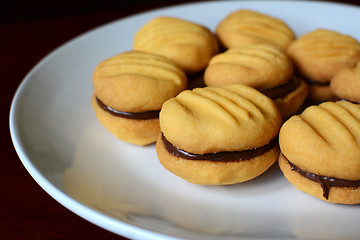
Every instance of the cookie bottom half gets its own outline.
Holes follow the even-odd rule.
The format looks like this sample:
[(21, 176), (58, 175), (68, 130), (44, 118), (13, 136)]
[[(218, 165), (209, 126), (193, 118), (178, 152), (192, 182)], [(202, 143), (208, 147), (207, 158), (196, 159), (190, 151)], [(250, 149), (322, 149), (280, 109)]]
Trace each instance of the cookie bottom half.
[(309, 91), (307, 99), (311, 102), (315, 102), (334, 101), (339, 99), (338, 96), (337, 98), (331, 89), (330, 90), (330, 85), (322, 85), (312, 84), (308, 84)]
[(156, 149), (160, 163), (169, 171), (187, 181), (192, 183), (204, 185), (228, 185), (248, 181), (264, 173), (277, 159), (280, 151), (278, 146), (274, 147), (261, 155), (248, 160), (232, 161), (222, 161), (200, 160), (190, 160), (174, 156), (166, 150), (162, 139), (162, 135), (160, 133), (157, 140)]
[(283, 98), (279, 98), (275, 99), (274, 100), (280, 112), (283, 119), (287, 119), (298, 111), (305, 101), (307, 97), (308, 93), (308, 87), (304, 80), (300, 78), (298, 78), (299, 84), (299, 86), (293, 91), (288, 94)]
[(98, 120), (105, 128), (119, 139), (126, 142), (137, 145), (142, 146), (150, 144), (155, 142), (160, 132), (159, 118), (142, 120), (135, 119), (131, 119), (115, 116), (103, 110), (97, 103), (95, 95), (93, 95), (91, 99), (92, 106), (95, 112), (96, 116)]
[(333, 203), (350, 204), (360, 204), (360, 187), (329, 187), (329, 195), (327, 200), (323, 195), (324, 194), (323, 189), (320, 184), (305, 177), (296, 171), (293, 171), (289, 162), (283, 154), (280, 154), (279, 159), (279, 166), (285, 177), (293, 186), (299, 190), (315, 197), (322, 200)]

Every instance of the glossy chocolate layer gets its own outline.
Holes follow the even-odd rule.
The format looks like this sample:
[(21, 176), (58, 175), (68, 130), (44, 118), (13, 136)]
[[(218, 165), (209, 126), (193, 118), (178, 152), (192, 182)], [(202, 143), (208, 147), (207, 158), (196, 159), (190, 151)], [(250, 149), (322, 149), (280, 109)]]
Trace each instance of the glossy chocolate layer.
[(266, 89), (260, 89), (261, 92), (272, 99), (283, 98), (288, 94), (296, 89), (300, 84), (300, 80), (296, 77), (292, 77), (288, 82), (284, 84), (274, 88)]
[(327, 199), (328, 199), (329, 195), (330, 187), (354, 187), (356, 188), (360, 186), (360, 180), (355, 181), (336, 178), (323, 176), (308, 172), (305, 171), (301, 169), (292, 163), (288, 160), (287, 160), (291, 167), (291, 170), (299, 173), (304, 177), (308, 178), (308, 179), (318, 183), (321, 185), (323, 192), (323, 197)]
[(104, 110), (111, 114), (115, 116), (124, 118), (141, 120), (152, 119), (158, 118), (160, 110), (143, 112), (136, 113), (126, 112), (119, 111), (114, 109), (110, 107), (105, 105), (101, 100), (96, 97), (97, 104)]
[(197, 154), (187, 152), (174, 146), (165, 138), (164, 134), (162, 134), (162, 140), (165, 147), (168, 152), (174, 156), (179, 157), (190, 160), (197, 160), (220, 161), (237, 161), (248, 160), (258, 156), (264, 153), (277, 146), (278, 144), (277, 138), (272, 139), (267, 145), (261, 147), (243, 151), (219, 152), (215, 153)]

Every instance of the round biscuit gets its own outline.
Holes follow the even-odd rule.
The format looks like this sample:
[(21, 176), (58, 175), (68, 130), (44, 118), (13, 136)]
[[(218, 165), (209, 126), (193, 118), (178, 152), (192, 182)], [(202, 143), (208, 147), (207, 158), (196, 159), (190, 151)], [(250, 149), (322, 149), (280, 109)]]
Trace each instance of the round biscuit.
[(161, 130), (167, 139), (175, 146), (192, 153), (200, 154), (227, 151), (239, 151), (251, 149), (263, 146), (269, 143), (271, 139), (275, 138), (278, 134), (282, 121), (279, 111), (275, 103), (269, 98), (253, 88), (242, 84), (227, 85), (214, 87), (196, 88), (191, 91), (187, 90), (182, 92), (177, 96), (165, 102), (160, 113), (160, 122)]
[(316, 106), (311, 106), (304, 110), (302, 114), (293, 116), (282, 125), (279, 135), (279, 142), (281, 150), (285, 157), (291, 162), (305, 171), (323, 176), (332, 177), (348, 180), (360, 180), (360, 104), (356, 104), (346, 101), (339, 101), (337, 102), (326, 102)]
[(303, 76), (314, 81), (323, 83), (328, 82), (339, 71), (345, 67), (353, 67), (360, 59), (360, 43), (352, 37), (335, 31), (323, 29), (317, 29), (313, 31), (303, 35), (292, 42), (287, 49), (287, 52), (294, 62), (297, 71)]
[(251, 45), (246, 45), (235, 48), (232, 48), (222, 53), (216, 55), (210, 60), (209, 64), (204, 73), (204, 80), (206, 85), (211, 86), (216, 86), (228, 84), (240, 83), (248, 85), (257, 89), (264, 89), (276, 87), (289, 81), (293, 74), (293, 66), (291, 60), (286, 53), (273, 45), (265, 44), (255, 44)]
[(185, 20), (179, 18), (162, 16), (154, 18), (141, 27), (137, 32), (134, 38), (133, 49), (154, 53), (167, 57), (178, 64), (188, 73), (195, 73), (205, 69), (211, 57), (219, 51), (219, 48), (217, 40), (214, 34), (207, 28), (201, 25)]
[(263, 43), (272, 44), (284, 50), (286, 49), (289, 44), (295, 37), (294, 33), (285, 22), (277, 18), (255, 11), (244, 9), (240, 9), (229, 14), (219, 23), (216, 29), (216, 34), (218, 37), (221, 44), (228, 49), (238, 47), (243, 45)]
[(154, 110), (160, 110), (163, 103), (168, 99), (175, 96), (180, 92), (186, 88), (187, 82), (187, 77), (185, 73), (179, 66), (169, 59), (155, 54), (137, 51), (128, 51), (109, 58), (99, 63), (96, 67), (93, 74), (93, 83), (95, 95), (106, 105), (119, 111), (128, 112), (142, 112)]

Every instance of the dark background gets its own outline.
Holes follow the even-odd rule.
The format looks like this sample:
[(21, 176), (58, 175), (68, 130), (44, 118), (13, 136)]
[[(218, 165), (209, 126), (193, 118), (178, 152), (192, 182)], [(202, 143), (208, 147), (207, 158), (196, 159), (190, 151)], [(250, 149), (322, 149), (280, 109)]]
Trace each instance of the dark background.
[[(9, 129), (9, 112), (12, 98), (20, 82), (35, 64), (58, 46), (87, 31), (108, 22), (140, 12), (166, 6), (195, 1), (161, 1), (157, 0), (143, 1), (96, 1), (92, 0), (84, 1), (69, 0), (57, 1), (19, 1), (3, 0), (0, 4), (0, 52), (1, 56), (0, 73), (1, 82), (0, 95), (1, 116), (0, 120), (2, 137), (0, 143), (1, 166), (0, 171), (0, 239), (124, 239), (94, 225), (79, 217), (65, 208), (46, 193), (31, 177), (21, 163), (12, 145)], [(360, 4), (352, 1), (341, 1), (345, 3)]]
[(2, 86), (0, 87), (1, 125), (2, 138), (0, 148), (1, 163), (0, 172), (0, 239), (118, 239), (125, 239), (98, 227), (81, 218), (68, 210), (51, 197), (36, 183), (23, 166), (14, 149), (11, 141), (9, 129), (9, 112), (12, 98), (20, 82), (36, 63), (58, 46), (85, 32), (103, 24), (132, 14), (160, 7), (186, 2), (182, 1), (95, 1), (91, 0), (85, 1), (68, 0), (58, 1), (8, 1), (1, 1), (0, 22), (0, 52), (1, 56), (0, 75)]

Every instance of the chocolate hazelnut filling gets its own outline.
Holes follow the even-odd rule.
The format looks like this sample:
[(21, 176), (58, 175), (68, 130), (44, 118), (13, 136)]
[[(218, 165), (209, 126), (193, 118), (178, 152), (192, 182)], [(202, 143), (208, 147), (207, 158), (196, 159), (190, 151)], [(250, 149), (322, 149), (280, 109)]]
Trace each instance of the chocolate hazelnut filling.
[(303, 79), (304, 79), (305, 82), (311, 85), (322, 86), (329, 86), (330, 84), (330, 82), (318, 82), (314, 80), (308, 78), (301, 75), (298, 75)]
[(288, 94), (291, 92), (293, 92), (300, 84), (300, 80), (296, 77), (292, 77), (288, 82), (279, 86), (273, 88), (267, 89), (262, 89), (258, 90), (260, 91), (267, 96), (272, 99), (283, 98)]
[(308, 179), (318, 183), (320, 184), (323, 191), (323, 197), (328, 200), (330, 188), (333, 187), (352, 187), (356, 188), (360, 186), (360, 180), (348, 180), (331, 177), (329, 177), (318, 175), (313, 173), (307, 172), (303, 170), (294, 164), (292, 163), (287, 159), (286, 159), (290, 165), (291, 166), (291, 170), (299, 173), (304, 177), (308, 178)]
[(241, 151), (219, 152), (214, 153), (198, 154), (190, 153), (184, 150), (178, 148), (174, 146), (165, 138), (164, 134), (162, 134), (162, 140), (165, 147), (168, 152), (174, 156), (179, 157), (190, 160), (200, 160), (217, 161), (221, 161), (225, 162), (230, 161), (236, 161), (249, 160), (260, 155), (261, 155), (270, 150), (278, 145), (277, 137), (271, 140), (268, 144), (261, 147), (248, 150)]
[(124, 112), (116, 110), (110, 107), (105, 105), (101, 100), (96, 97), (97, 104), (104, 110), (111, 114), (115, 116), (124, 118), (141, 120), (152, 119), (158, 118), (160, 110), (150, 111), (134, 113), (130, 112)]

